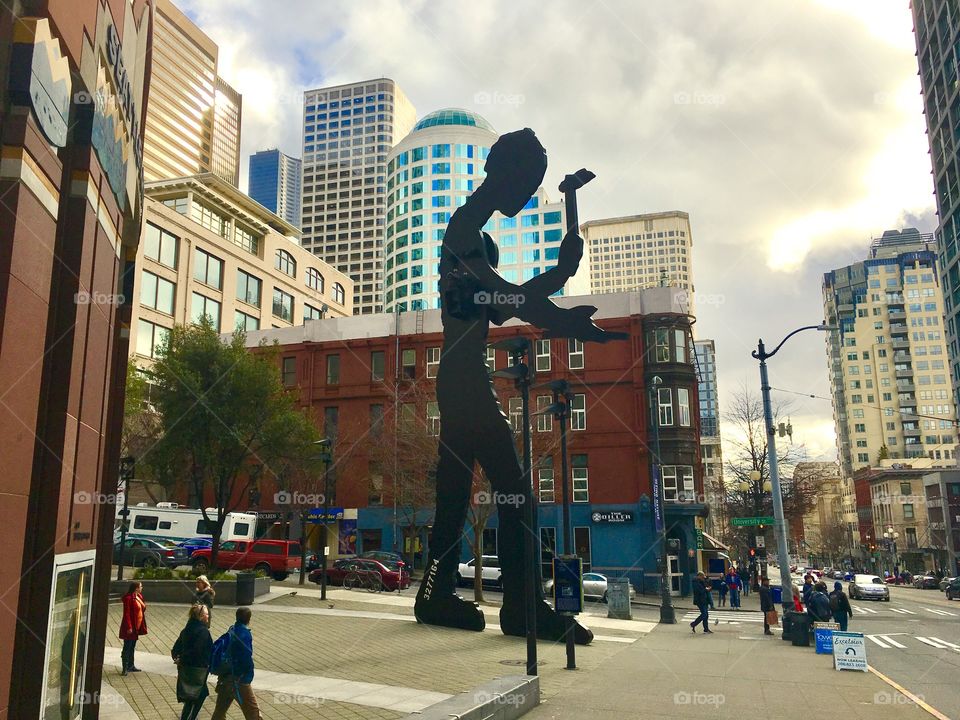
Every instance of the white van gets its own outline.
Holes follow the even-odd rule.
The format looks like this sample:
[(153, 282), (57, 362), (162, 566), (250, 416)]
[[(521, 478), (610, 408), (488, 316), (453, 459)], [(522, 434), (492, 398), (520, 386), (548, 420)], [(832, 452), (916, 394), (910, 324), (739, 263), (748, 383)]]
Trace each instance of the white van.
[[(166, 503), (162, 502), (153, 507), (143, 502), (128, 508), (129, 515), (128, 534), (149, 537), (167, 538), (177, 541), (200, 537), (212, 537), (212, 533), (200, 509), (181, 508), (175, 503)], [(234, 540), (255, 540), (257, 517), (254, 513), (231, 512), (226, 516), (221, 535), (221, 541)], [(114, 541), (119, 542), (122, 518), (118, 516), (115, 521)], [(216, 508), (207, 508), (207, 515), (213, 520), (216, 516)]]

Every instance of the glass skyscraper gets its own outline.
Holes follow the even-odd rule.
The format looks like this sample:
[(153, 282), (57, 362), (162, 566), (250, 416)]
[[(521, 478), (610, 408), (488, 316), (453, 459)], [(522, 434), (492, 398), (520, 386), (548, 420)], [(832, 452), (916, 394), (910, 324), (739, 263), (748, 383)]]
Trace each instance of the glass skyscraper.
[(293, 225), (300, 227), (301, 175), (302, 164), (300, 159), (288, 156), (275, 148), (258, 152), (250, 156), (248, 171), (248, 194), (252, 198)]

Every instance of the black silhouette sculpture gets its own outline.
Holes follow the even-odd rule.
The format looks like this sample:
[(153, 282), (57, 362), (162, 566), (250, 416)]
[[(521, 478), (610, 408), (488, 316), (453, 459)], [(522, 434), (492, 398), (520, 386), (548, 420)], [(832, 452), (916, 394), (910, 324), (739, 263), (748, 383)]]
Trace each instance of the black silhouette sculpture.
[[(530, 128), (504, 135), (493, 145), (485, 164), (486, 179), (451, 218), (443, 240), (440, 268), (440, 287), (444, 338), (436, 387), (441, 423), (435, 518), (426, 573), (416, 598), (415, 615), (420, 623), (482, 631), (486, 623), (478, 605), (456, 595), (455, 580), (462, 532), (470, 499), (474, 462), (480, 462), (497, 497), (527, 497), (527, 481), (516, 451), (512, 431), (493, 388), (486, 363), (488, 323), (501, 324), (512, 316), (543, 329), (546, 335), (600, 342), (624, 338), (624, 334), (604, 332), (591, 321), (595, 306), (560, 308), (549, 299), (576, 272), (583, 253), (583, 241), (573, 225), (562, 241), (556, 267), (520, 285), (508, 282), (497, 272), (498, 248), (482, 229), (496, 210), (511, 218), (523, 208), (541, 184), (547, 167), (546, 152)], [(499, 553), (503, 592), (500, 625), (505, 635), (525, 635), (523, 592), (525, 573), (522, 506), (498, 503)], [(537, 637), (556, 641), (564, 637), (564, 622), (543, 599), (542, 588), (537, 588)], [(594, 637), (590, 630), (575, 623), (575, 641), (587, 645)]]

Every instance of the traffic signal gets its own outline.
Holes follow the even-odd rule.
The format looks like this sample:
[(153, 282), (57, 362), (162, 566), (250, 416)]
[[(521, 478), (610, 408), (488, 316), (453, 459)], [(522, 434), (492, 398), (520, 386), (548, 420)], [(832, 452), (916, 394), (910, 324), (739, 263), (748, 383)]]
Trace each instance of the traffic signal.
[(757, 553), (756, 548), (754, 547), (750, 547), (749, 550), (749, 554), (750, 558), (755, 558)]

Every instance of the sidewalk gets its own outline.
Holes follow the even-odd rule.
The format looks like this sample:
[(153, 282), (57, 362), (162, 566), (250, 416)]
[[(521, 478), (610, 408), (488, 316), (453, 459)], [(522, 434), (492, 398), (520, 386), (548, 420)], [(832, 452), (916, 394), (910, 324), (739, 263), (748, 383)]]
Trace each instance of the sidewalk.
[(702, 718), (732, 717), (741, 718), (767, 717), (790, 720), (808, 720), (812, 709), (807, 700), (815, 698), (827, 704), (831, 716), (869, 720), (921, 720), (929, 715), (872, 673), (834, 671), (832, 655), (816, 655), (813, 648), (794, 647), (781, 639), (779, 632), (773, 637), (763, 636), (760, 622), (741, 626), (712, 626), (713, 636), (690, 632), (689, 624), (681, 619), (677, 625), (662, 626), (589, 672), (571, 672), (569, 682), (524, 717), (530, 720), (578, 720), (589, 717)]

